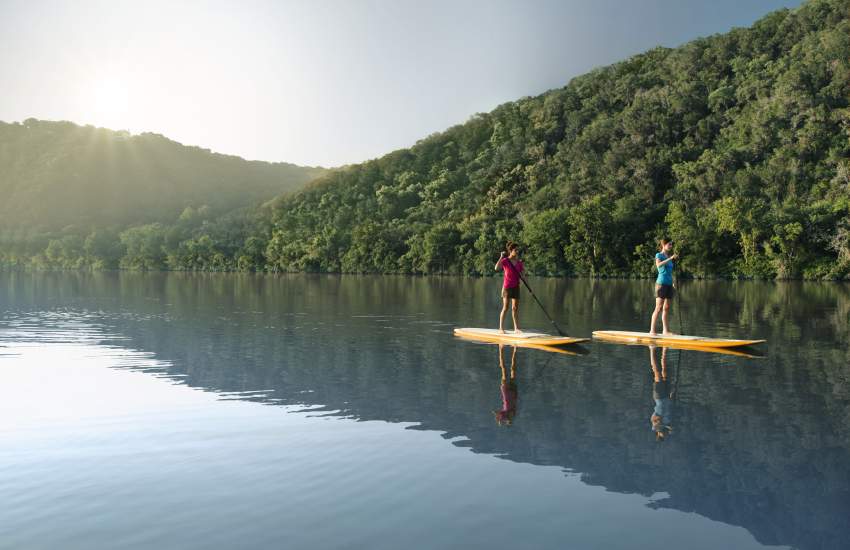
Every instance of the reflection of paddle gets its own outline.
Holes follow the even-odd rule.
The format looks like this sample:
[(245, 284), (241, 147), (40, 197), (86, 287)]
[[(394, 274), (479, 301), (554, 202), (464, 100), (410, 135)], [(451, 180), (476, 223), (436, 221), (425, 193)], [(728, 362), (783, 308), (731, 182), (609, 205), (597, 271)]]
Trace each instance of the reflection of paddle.
[(677, 357), (676, 367), (674, 375), (675, 376), (675, 380), (672, 391), (670, 395), (671, 399), (677, 400), (678, 394), (678, 390), (680, 378), (680, 368), (681, 358), (683, 350), (679, 349)]
[(559, 335), (566, 336), (566, 333), (560, 329), (560, 328), (554, 320), (548, 313), (542, 304), (536, 296), (531, 288), (525, 279), (516, 268), (513, 264), (509, 258), (505, 257), (508, 264), (514, 272), (524, 284), (527, 289), (547, 317), (555, 328)]
[(543, 366), (538, 369), (538, 371), (537, 375), (532, 381), (537, 382), (541, 375), (540, 373), (542, 373), (548, 366), (555, 354), (549, 354), (549, 355), (546, 361)]

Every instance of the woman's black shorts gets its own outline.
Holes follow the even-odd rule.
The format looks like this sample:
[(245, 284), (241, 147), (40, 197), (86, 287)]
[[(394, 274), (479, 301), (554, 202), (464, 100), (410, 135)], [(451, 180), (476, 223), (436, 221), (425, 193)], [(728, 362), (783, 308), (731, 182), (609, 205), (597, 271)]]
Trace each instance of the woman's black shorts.
[(502, 298), (506, 298), (519, 300), (520, 296), (520, 290), (519, 286), (515, 286), (517, 287), (505, 288), (502, 289)]
[(674, 295), (674, 289), (672, 285), (662, 285), (656, 284), (655, 289), (656, 287), (656, 297), (663, 299), (672, 299)]

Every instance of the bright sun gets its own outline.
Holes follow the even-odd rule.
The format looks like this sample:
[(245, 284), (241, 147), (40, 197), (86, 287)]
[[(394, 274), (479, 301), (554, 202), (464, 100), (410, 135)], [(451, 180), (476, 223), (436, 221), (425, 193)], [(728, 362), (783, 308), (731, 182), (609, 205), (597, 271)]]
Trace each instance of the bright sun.
[(130, 101), (127, 87), (121, 81), (114, 79), (104, 79), (95, 83), (91, 93), (91, 111), (95, 119), (93, 123), (115, 129), (119, 129), (126, 124)]

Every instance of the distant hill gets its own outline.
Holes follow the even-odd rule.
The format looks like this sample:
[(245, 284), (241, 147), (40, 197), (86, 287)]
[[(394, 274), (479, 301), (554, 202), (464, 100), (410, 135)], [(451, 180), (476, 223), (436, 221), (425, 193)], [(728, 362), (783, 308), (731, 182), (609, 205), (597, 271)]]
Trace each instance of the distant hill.
[(122, 227), (154, 222), (173, 222), (187, 206), (198, 208), (206, 205), (216, 214), (268, 200), (282, 193), (298, 189), (325, 172), (323, 168), (302, 167), (291, 164), (248, 161), (238, 157), (218, 154), (196, 147), (185, 146), (160, 135), (148, 133), (138, 135), (64, 122), (43, 121), (29, 119), (21, 123), (0, 123), (0, 227), (33, 228), (55, 230), (70, 226), (85, 228), (109, 226)]

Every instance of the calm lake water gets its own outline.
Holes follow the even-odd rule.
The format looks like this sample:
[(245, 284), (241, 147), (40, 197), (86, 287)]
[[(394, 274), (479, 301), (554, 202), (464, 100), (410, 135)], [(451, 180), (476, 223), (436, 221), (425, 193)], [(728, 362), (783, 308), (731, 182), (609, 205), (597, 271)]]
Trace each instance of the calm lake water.
[[(693, 335), (767, 338), (749, 357), (677, 350), (653, 351), (662, 382), (656, 384), (648, 347), (589, 343), (570, 355), (507, 346), (501, 353), (508, 382), (513, 360), (516, 409), (510, 425), (497, 423), (503, 400), (499, 347), (454, 339), (455, 326), (494, 326), (497, 321), (500, 279), (154, 274), (0, 273), (0, 547), (5, 549), (456, 548), (785, 548), (846, 549), (850, 532), (850, 285), (809, 283), (685, 282), (673, 328)], [(534, 290), (570, 335), (589, 336), (593, 329), (645, 330), (652, 301), (651, 281), (536, 280)], [(548, 322), (526, 293), (520, 314), (525, 329), (548, 329)], [(660, 442), (649, 424), (658, 399), (672, 431)]]

